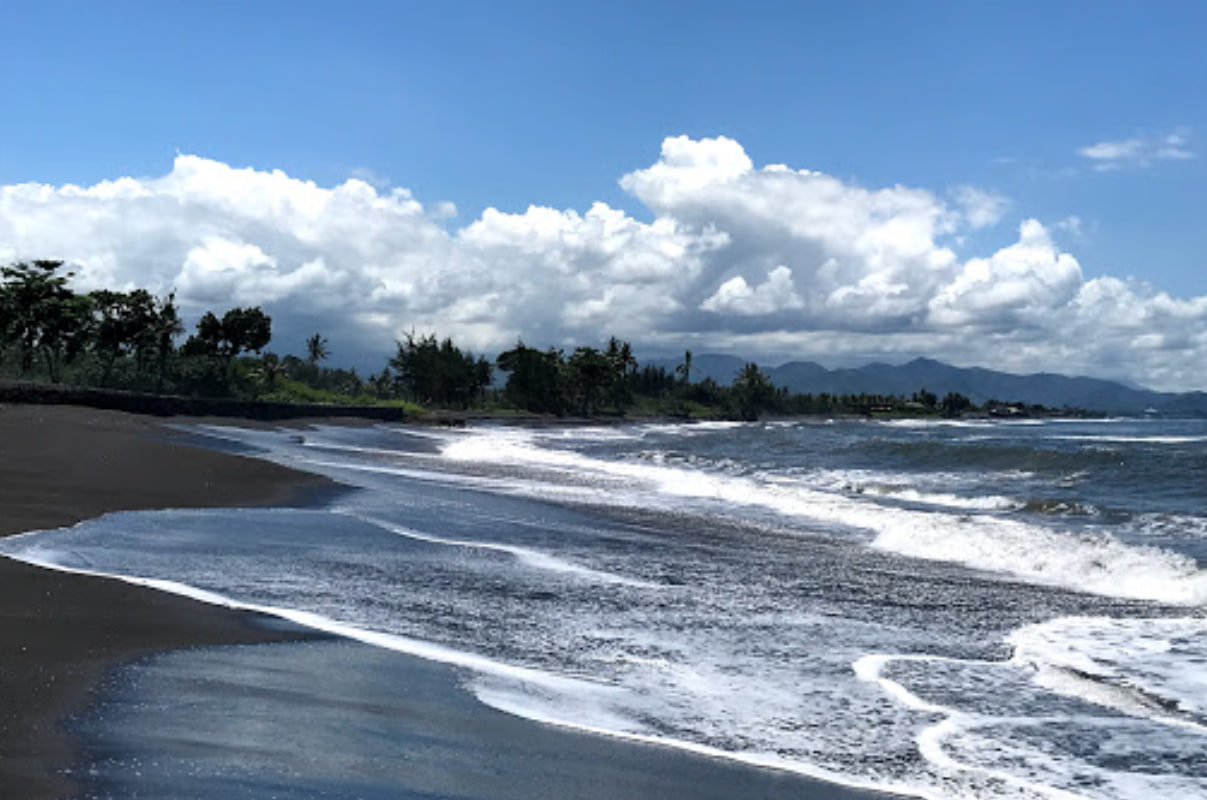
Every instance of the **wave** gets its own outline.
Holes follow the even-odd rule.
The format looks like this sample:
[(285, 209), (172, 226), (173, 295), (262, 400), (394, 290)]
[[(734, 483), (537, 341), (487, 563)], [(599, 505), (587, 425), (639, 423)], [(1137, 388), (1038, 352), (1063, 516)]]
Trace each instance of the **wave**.
[(953, 473), (929, 473), (925, 474), (866, 470), (810, 470), (801, 474), (801, 479), (824, 489), (890, 499), (915, 504), (962, 510), (1001, 511), (1018, 509), (1022, 504), (1016, 499), (1000, 495), (957, 494), (937, 487), (956, 487), (974, 490), (982, 483), (1011, 481), (1026, 476), (1019, 473), (1006, 473), (970, 478), (967, 474)]
[(1084, 435), (1072, 434), (1070, 435), (1055, 435), (1044, 438), (1058, 440), (1097, 443), (1120, 444), (1134, 443), (1143, 444), (1189, 444), (1207, 442), (1207, 436), (1199, 435), (1118, 435), (1088, 434)]
[[(152, 578), (65, 565), (74, 557), (70, 550), (38, 545), (35, 537), (10, 557), (63, 572), (109, 578), (194, 599), (208, 604), (279, 618), (302, 627), (464, 670), (465, 687), (485, 704), (517, 717), (626, 740), (656, 744), (699, 754), (762, 767), (772, 768), (852, 787), (947, 800), (947, 793), (932, 792), (911, 782), (871, 775), (849, 774), (767, 749), (734, 749), (691, 737), (691, 727), (679, 735), (661, 728), (656, 716), (666, 698), (651, 696), (660, 687), (618, 682), (579, 672), (569, 674), (505, 661), (469, 650), (376, 629), (301, 608), (238, 599), (227, 594), (201, 589), (180, 581)], [(697, 675), (697, 685), (688, 687), (685, 693), (693, 702), (732, 697), (722, 686), (701, 687)], [(693, 667), (647, 659), (646, 674), (656, 674), (665, 669), (692, 672)], [(751, 709), (758, 710), (770, 687), (760, 685), (758, 694), (747, 697)], [(722, 715), (716, 724), (749, 724), (749, 720), (732, 720)], [(627, 659), (635, 665), (643, 659), (632, 657)], [(700, 723), (708, 721), (693, 715), (692, 721)], [(743, 713), (749, 708), (738, 703)]]
[(632, 742), (669, 747), (698, 755), (791, 773), (850, 788), (934, 800), (951, 800), (946, 792), (936, 791), (925, 785), (906, 780), (887, 780), (878, 777), (867, 779), (809, 764), (770, 752), (738, 752), (698, 742), (646, 732), (638, 721), (628, 716), (619, 715), (605, 703), (591, 702), (591, 692), (580, 694), (570, 703), (519, 687), (499, 685), (480, 680), (471, 682), (471, 689), (479, 701), (499, 711), (540, 723)]
[(1019, 501), (1005, 496), (991, 495), (970, 497), (940, 492), (925, 492), (910, 488), (903, 488), (872, 486), (867, 490), (878, 495), (917, 504), (937, 506), (945, 508), (989, 511), (1014, 510), (1020, 506)]
[(1194, 559), (1165, 549), (1125, 544), (1105, 533), (1083, 533), (1061, 532), (1011, 520), (945, 517), (884, 526), (873, 543), (875, 547), (911, 557), (962, 564), (970, 568), (1009, 575), (1026, 581), (1118, 598), (1155, 601), (1179, 605), (1207, 605), (1207, 572), (1200, 570)]
[(1164, 538), (1169, 537), (1181, 539), (1207, 540), (1207, 517), (1181, 514), (1161, 513), (1139, 515), (1133, 526), (1137, 533), (1143, 536)]
[(1055, 692), (1079, 698), (1095, 704), (1207, 734), (1207, 683), (1200, 668), (1207, 660), (1207, 619), (1191, 618), (1120, 619), (1103, 617), (1065, 617), (1019, 628), (1006, 639), (1014, 647), (1013, 662), (1034, 670), (1036, 682)]
[(304, 610), (243, 601), (176, 581), (144, 577), (66, 566), (60, 561), (64, 551), (36, 546), (24, 549), (19, 555), (9, 553), (5, 555), (16, 560), (66, 573), (112, 579), (189, 598), (208, 604), (282, 619), (306, 628), (334, 635), (430, 661), (471, 670), (475, 672), (509, 679), (548, 690), (587, 692), (607, 692), (610, 688), (607, 684), (582, 677), (567, 677), (540, 670), (509, 664), (470, 652), (459, 650), (435, 643), (371, 629)]
[(586, 567), (531, 548), (488, 542), (450, 539), (426, 534), (380, 519), (335, 507), (331, 513), (342, 514), (412, 540), (452, 547), (499, 552), (512, 556), (529, 567), (596, 582), (651, 589), (664, 588), (660, 585)]
[(1042, 420), (1000, 420), (980, 419), (974, 420), (954, 419), (918, 418), (903, 418), (899, 419), (876, 420), (876, 424), (891, 428), (910, 429), (955, 428), (981, 429), (1004, 427), (1033, 426), (1044, 425)]
[[(1207, 604), (1207, 574), (1189, 557), (1163, 549), (1125, 544), (1105, 533), (1069, 533), (998, 516), (917, 510), (867, 501), (860, 496), (819, 489), (798, 478), (762, 473), (740, 476), (657, 464), (604, 460), (573, 451), (544, 448), (524, 431), (466, 433), (450, 441), (441, 452), (449, 460), (526, 466), (632, 481), (627, 492), (622, 488), (598, 496), (602, 502), (633, 506), (637, 499), (631, 492), (641, 489), (663, 496), (711, 501), (730, 509), (758, 507), (795, 520), (869, 533), (871, 546), (904, 556), (951, 563), (1037, 583), (1114, 597), (1188, 605)], [(1002, 500), (988, 499), (987, 504), (996, 505)]]
[(1026, 513), (1051, 516), (1098, 517), (1104, 514), (1102, 510), (1092, 504), (1084, 503), (1072, 499), (1052, 498), (1037, 498), (1025, 501), (1018, 508)]
[[(1034, 665), (1017, 656), (1007, 661), (984, 661), (929, 655), (870, 654), (857, 659), (851, 667), (858, 679), (874, 684), (894, 703), (931, 718), (914, 737), (919, 753), (942, 773), (963, 775), (973, 797), (1032, 797), (1056, 800), (1129, 800), (1136, 797), (1201, 797), (1207, 785), (1198, 769), (1207, 728), (1151, 713), (1152, 703), (1127, 702), (1091, 681), (1082, 682), (1077, 692), (1069, 692), (1069, 684), (1038, 676)], [(1053, 695), (1072, 698), (1055, 713)], [(1128, 762), (1144, 764), (1138, 770)]]
[(1014, 650), (1007, 660), (975, 660), (924, 654), (868, 654), (851, 665), (856, 678), (877, 685), (887, 698), (905, 708), (933, 717), (916, 735), (918, 749), (929, 762), (944, 770), (970, 772), (1042, 797), (1122, 799), (1142, 796), (1199, 797), (1207, 787), (1202, 769), (1207, 735), (1207, 699), (1200, 665), (1207, 659), (1207, 620), (1191, 617), (1147, 619), (1096, 617), (1065, 617), (1017, 628), (1004, 639)]

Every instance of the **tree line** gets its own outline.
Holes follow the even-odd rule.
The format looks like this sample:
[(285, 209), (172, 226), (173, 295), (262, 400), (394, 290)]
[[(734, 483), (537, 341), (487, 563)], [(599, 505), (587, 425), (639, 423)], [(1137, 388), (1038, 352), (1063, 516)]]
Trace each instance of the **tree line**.
[(39, 260), (0, 267), (0, 374), (26, 379), (148, 391), (224, 395), (236, 394), (238, 371), (234, 368), (239, 355), (261, 351), (271, 339), (271, 318), (258, 308), (232, 308), (220, 317), (208, 311), (197, 324), (196, 331), (179, 347), (177, 341), (184, 331), (174, 294), (157, 297), (142, 289), (123, 292), (104, 289), (81, 295), (70, 288), (71, 272), (63, 272), (61, 261)]
[(324, 366), (331, 353), (327, 339), (318, 332), (305, 341), (302, 356), (271, 352), (272, 320), (260, 307), (235, 307), (219, 313), (206, 310), (187, 337), (173, 293), (157, 298), (145, 290), (74, 292), (62, 261), (39, 260), (0, 267), (0, 377), (159, 393), (317, 403), (400, 403), (432, 409), (515, 411), (546, 415), (591, 417), (633, 414), (754, 420), (764, 415), (907, 413), (957, 415), (974, 408), (968, 398), (952, 393), (940, 398), (924, 389), (910, 396), (797, 394), (775, 386), (755, 363), (746, 364), (727, 386), (708, 378), (695, 380), (690, 350), (674, 368), (639, 364), (629, 343), (612, 336), (602, 348), (580, 346), (570, 350), (530, 347), (521, 340), (491, 361), (434, 334), (405, 333), (381, 371), (363, 378), (354, 370)]

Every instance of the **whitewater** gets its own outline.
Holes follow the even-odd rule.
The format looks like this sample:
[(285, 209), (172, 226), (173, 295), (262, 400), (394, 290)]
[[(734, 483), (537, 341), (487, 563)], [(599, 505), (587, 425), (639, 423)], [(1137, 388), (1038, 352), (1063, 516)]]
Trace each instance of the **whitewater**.
[(1202, 421), (837, 421), (736, 424), (639, 424), (592, 427), (317, 427), (301, 432), (192, 427), (216, 446), (332, 477), (351, 489), (318, 508), (125, 513), (0, 541), (0, 553), (59, 569), (116, 576), (212, 602), (259, 610), (373, 645), (451, 665), (480, 702), (520, 717), (933, 800), (1031, 798), (1114, 800), (1207, 796), (1207, 424)]

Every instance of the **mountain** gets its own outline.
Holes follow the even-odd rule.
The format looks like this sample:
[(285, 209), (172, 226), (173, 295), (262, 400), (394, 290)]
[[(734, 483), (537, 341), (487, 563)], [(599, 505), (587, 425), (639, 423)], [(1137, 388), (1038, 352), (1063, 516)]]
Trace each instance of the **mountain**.
[[(774, 384), (796, 393), (863, 394), (910, 395), (923, 388), (940, 396), (950, 392), (960, 393), (980, 404), (992, 399), (1043, 405), (1051, 408), (1074, 407), (1109, 413), (1140, 414), (1152, 409), (1168, 415), (1207, 415), (1207, 394), (1201, 392), (1181, 393), (1163, 393), (1106, 380), (1046, 373), (1019, 375), (980, 368), (960, 368), (931, 359), (919, 358), (902, 365), (875, 363), (856, 368), (828, 369), (814, 362), (795, 361), (763, 369)], [(729, 384), (737, 372), (748, 361), (734, 356), (702, 354), (693, 359), (693, 381), (709, 377), (722, 384)], [(650, 362), (673, 368), (678, 362), (663, 360)]]
[[(738, 373), (749, 361), (736, 356), (715, 354), (702, 354), (693, 357), (691, 371), (691, 381), (696, 382), (710, 378), (720, 385), (730, 385)], [(641, 361), (642, 366), (662, 367), (672, 372), (682, 364), (682, 358), (656, 358)]]
[(826, 370), (813, 363), (792, 362), (766, 371), (772, 381), (795, 392), (861, 393), (907, 395), (924, 388), (941, 396), (949, 392), (956, 392), (967, 396), (978, 404), (993, 399), (1056, 407), (1071, 406), (1118, 413), (1138, 413), (1173, 402), (1177, 396), (1133, 388), (1111, 381), (1044, 373), (1028, 375), (1017, 375), (980, 368), (960, 368), (929, 359), (920, 358), (902, 365), (872, 364), (853, 369)]

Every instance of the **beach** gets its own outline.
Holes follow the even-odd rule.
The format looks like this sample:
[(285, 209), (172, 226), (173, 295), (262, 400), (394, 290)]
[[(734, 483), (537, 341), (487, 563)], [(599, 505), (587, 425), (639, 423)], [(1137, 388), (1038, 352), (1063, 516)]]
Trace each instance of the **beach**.
[[(484, 706), (462, 689), (450, 668), (271, 621), (263, 616), (224, 608), (114, 580), (51, 571), (0, 558), (0, 782), (5, 797), (46, 798), (81, 796), (81, 785), (70, 777), (80, 765), (149, 747), (165, 761), (180, 760), (204, 744), (209, 757), (193, 764), (207, 770), (236, 759), (241, 770), (234, 779), (193, 775), (183, 786), (171, 772), (145, 779), (117, 774), (111, 783), (146, 797), (313, 796), (321, 789), (325, 796), (513, 798), (794, 797), (835, 800), (884, 796), (672, 749), (575, 732), (527, 721)], [(190, 437), (149, 418), (64, 406), (15, 405), (0, 407), (0, 535), (65, 526), (115, 510), (297, 505), (334, 487), (330, 480), (262, 461), (188, 445)], [(91, 730), (88, 713), (101, 687), (111, 722)], [(239, 730), (240, 715), (255, 705), (255, 731)], [(353, 685), (337, 676), (373, 683), (373, 692)], [(160, 717), (144, 712), (147, 705), (166, 710)], [(129, 709), (139, 709), (138, 718), (122, 721)], [(117, 671), (126, 677), (115, 687), (110, 679)], [(300, 758), (307, 768), (277, 761)]]
[[(254, 617), (112, 580), (70, 575), (0, 558), (0, 781), (6, 797), (57, 798), (73, 790), (63, 773), (73, 760), (72, 743), (57, 722), (86, 703), (91, 689), (113, 665), (159, 650), (214, 643), (269, 641), (298, 636), (258, 625)], [(266, 463), (190, 447), (173, 441), (173, 432), (150, 418), (68, 406), (9, 405), (0, 407), (0, 535), (65, 526), (111, 511), (180, 507), (211, 507), (291, 503), (330, 482)]]

